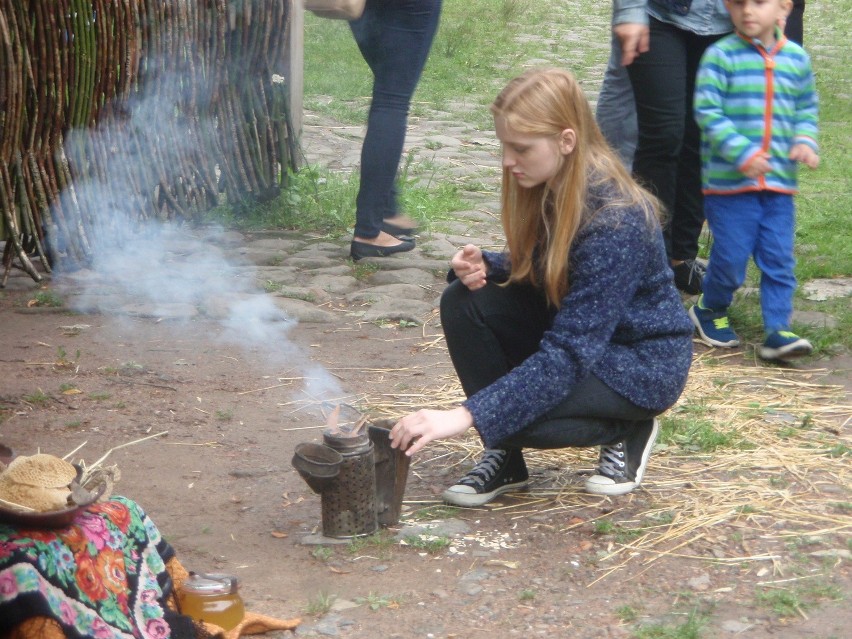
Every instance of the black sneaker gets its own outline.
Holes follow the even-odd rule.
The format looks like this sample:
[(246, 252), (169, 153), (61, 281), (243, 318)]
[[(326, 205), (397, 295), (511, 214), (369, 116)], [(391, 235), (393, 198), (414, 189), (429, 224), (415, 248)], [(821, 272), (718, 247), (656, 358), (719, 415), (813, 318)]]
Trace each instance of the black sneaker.
[(461, 479), (442, 494), (443, 499), (450, 504), (466, 507), (480, 506), (489, 502), (500, 494), (525, 487), (528, 482), (528, 473), (521, 449), (491, 449), (485, 451), (479, 462)]
[(703, 278), (706, 272), (706, 266), (700, 261), (696, 259), (687, 259), (677, 265), (671, 267), (674, 273), (674, 281), (677, 288), (681, 291), (689, 295), (699, 295), (702, 291)]
[(586, 481), (585, 486), (587, 492), (602, 495), (623, 495), (638, 487), (642, 481), (650, 454), (659, 431), (659, 423), (657, 418), (648, 423), (641, 423), (623, 440), (613, 445), (601, 447), (598, 472)]

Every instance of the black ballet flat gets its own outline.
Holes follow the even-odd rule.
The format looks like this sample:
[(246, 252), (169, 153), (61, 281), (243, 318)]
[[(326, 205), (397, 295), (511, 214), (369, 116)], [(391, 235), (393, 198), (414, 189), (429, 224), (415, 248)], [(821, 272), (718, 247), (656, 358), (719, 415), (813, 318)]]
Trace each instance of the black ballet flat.
[(401, 239), (408, 239), (415, 235), (419, 232), (419, 227), (413, 227), (407, 228), (396, 225), (386, 220), (383, 220), (381, 228), (382, 231), (388, 234)]
[(379, 246), (355, 240), (351, 241), (350, 257), (355, 261), (368, 257), (386, 257), (396, 253), (411, 251), (415, 246), (414, 240), (403, 240), (400, 244), (392, 246)]

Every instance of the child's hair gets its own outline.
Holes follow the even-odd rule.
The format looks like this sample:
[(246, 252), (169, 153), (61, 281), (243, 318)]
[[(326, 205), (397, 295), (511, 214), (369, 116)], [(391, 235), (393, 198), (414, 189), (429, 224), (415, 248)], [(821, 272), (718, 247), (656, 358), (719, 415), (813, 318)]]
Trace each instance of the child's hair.
[(563, 157), (554, 180), (529, 188), (519, 186), (509, 170), (503, 169), (502, 188), (502, 220), (512, 264), (510, 282), (526, 282), (543, 288), (550, 304), (558, 308), (568, 289), (568, 257), (571, 246), (580, 228), (596, 211), (586, 211), (587, 195), (590, 186), (605, 183), (616, 199), (606, 202), (605, 206), (638, 207), (649, 221), (659, 216), (659, 207), (655, 199), (633, 180), (601, 133), (584, 93), (571, 73), (561, 69), (541, 69), (529, 71), (510, 81), (491, 105), (492, 115), (503, 118), (508, 128), (520, 134), (536, 136), (556, 136), (566, 129), (572, 129), (577, 137), (573, 152)]

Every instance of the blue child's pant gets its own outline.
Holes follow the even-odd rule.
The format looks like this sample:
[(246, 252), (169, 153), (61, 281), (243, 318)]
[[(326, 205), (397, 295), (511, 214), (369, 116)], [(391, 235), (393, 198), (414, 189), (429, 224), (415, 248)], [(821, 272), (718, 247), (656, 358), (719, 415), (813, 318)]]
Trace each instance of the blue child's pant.
[(795, 215), (792, 195), (763, 191), (726, 195), (705, 195), (705, 214), (713, 239), (709, 262), (703, 285), (703, 307), (723, 312), (731, 304), (734, 292), (744, 283), (749, 258), (753, 256), (755, 263), (760, 270), (760, 297), (764, 328), (767, 333), (789, 328), (793, 307), (793, 296), (796, 288), (794, 247)]

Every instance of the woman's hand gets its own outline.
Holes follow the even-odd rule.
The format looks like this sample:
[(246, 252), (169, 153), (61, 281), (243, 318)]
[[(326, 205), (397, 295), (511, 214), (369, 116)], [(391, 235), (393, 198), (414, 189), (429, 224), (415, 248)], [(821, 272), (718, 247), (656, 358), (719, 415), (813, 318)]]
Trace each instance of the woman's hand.
[(464, 406), (449, 410), (431, 410), (423, 409), (405, 416), (395, 424), (390, 433), (391, 447), (403, 450), (407, 456), (411, 456), (420, 450), (428, 443), (434, 440), (452, 437), (462, 434), (473, 425), (473, 417)]
[(456, 253), (451, 260), (450, 264), (458, 279), (470, 290), (476, 290), (485, 286), (488, 267), (483, 257), (481, 249), (469, 243)]
[(623, 23), (613, 26), (613, 31), (619, 39), (622, 49), (622, 66), (629, 66), (640, 54), (648, 51), (650, 47), (650, 31), (647, 25), (635, 23)]

